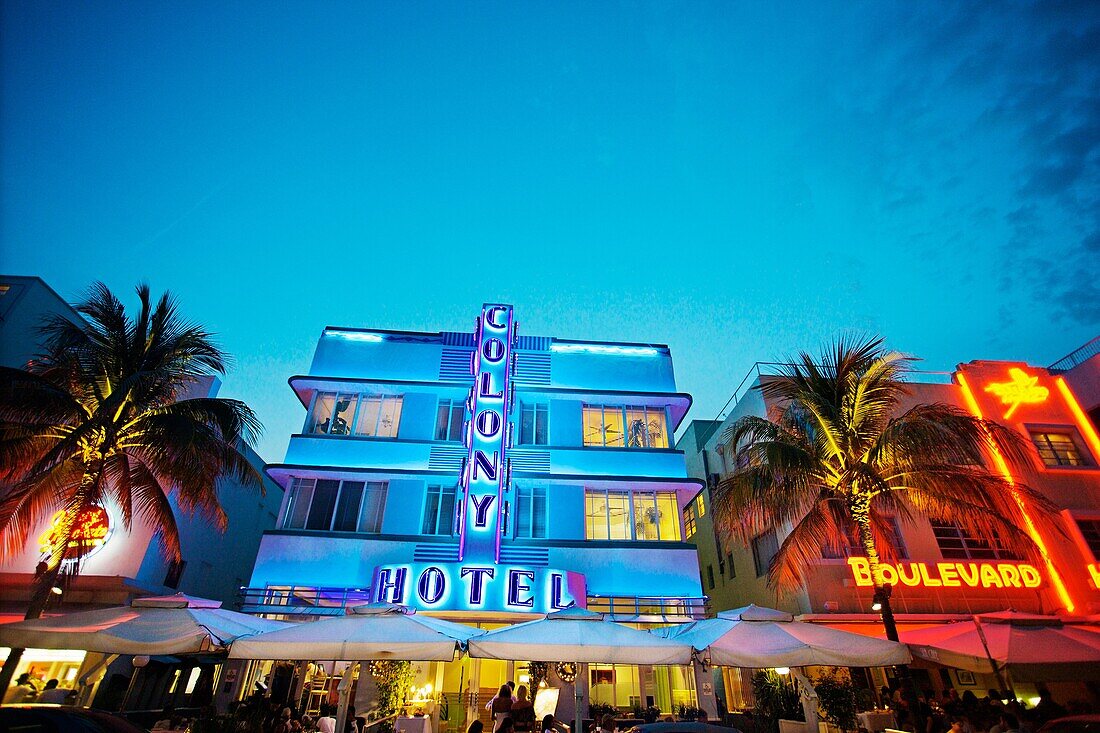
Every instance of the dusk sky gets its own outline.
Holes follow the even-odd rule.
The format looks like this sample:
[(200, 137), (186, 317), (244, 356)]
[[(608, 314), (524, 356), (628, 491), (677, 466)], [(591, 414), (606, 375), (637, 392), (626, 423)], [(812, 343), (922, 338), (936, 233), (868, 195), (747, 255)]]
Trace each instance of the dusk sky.
[(1009, 358), (1047, 365), (1100, 333), (1100, 3), (671, 3), (275, 3), (6, 2), (2, 7), (0, 127), (0, 273), (38, 275), (71, 300), (99, 278), (131, 303), (137, 281), (176, 293), (187, 316), (209, 326), (237, 362), (221, 393), (249, 401), (267, 427), (259, 452), (277, 462), (305, 416), (285, 380), (306, 370), (325, 324), (412, 330), (470, 330), (483, 301), (513, 302), (525, 334), (666, 343), (672, 347), (680, 389), (694, 394), (693, 418), (713, 418), (754, 362), (780, 359), (848, 332), (876, 332), (938, 371), (975, 358)]

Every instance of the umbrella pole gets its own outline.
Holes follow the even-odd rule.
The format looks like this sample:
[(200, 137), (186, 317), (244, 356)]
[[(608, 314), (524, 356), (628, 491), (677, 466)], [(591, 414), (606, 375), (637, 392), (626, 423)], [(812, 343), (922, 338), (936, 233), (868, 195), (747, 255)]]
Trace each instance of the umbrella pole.
[(993, 672), (996, 677), (1001, 691), (1009, 692), (1008, 686), (997, 663), (991, 654), (985, 634), (979, 619), (975, 614), (974, 622), (982, 645)]
[(349, 662), (338, 685), (338, 705), (335, 730), (340, 731), (345, 731), (349, 702), (350, 704), (351, 687), (355, 670), (359, 667), (359, 662)]
[(127, 690), (120, 706), (120, 712), (124, 712), (126, 709), (136, 683), (136, 680), (141, 668), (137, 667), (134, 667)]

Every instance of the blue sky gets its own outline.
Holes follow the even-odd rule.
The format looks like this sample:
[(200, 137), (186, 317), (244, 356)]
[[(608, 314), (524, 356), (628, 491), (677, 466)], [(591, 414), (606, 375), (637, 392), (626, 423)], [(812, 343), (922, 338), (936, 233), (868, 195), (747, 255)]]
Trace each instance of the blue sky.
[(316, 339), (326, 324), (405, 329), (466, 330), (484, 300), (511, 300), (527, 334), (670, 343), (681, 388), (695, 395), (694, 417), (712, 417), (753, 363), (814, 349), (841, 332), (879, 332), (935, 370), (977, 358), (1017, 358), (1046, 365), (1100, 332), (1100, 3), (751, 3), (60, 3), (7, 1), (2, 6), (0, 140), (0, 271), (41, 276), (68, 298), (97, 278), (125, 294), (140, 280), (177, 293), (187, 315), (210, 326), (238, 361), (222, 392), (249, 401), (267, 425), (260, 453), (277, 461), (303, 417), (285, 379), (307, 370)]

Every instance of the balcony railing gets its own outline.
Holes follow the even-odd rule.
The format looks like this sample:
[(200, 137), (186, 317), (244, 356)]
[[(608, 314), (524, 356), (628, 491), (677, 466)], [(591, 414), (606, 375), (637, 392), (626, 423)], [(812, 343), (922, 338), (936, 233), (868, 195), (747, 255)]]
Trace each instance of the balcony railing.
[(1067, 371), (1083, 363), (1092, 357), (1100, 353), (1100, 336), (1098, 336), (1066, 356), (1050, 365), (1049, 370), (1053, 372), (1062, 372)]
[[(239, 603), (244, 612), (255, 613), (297, 615), (342, 615), (347, 607), (370, 602), (370, 588), (353, 588), (294, 586), (274, 586), (263, 588), (242, 587), (239, 592)], [(707, 599), (703, 597), (666, 597), (588, 596), (588, 610), (606, 614), (617, 620), (680, 622), (704, 618), (707, 611)]]

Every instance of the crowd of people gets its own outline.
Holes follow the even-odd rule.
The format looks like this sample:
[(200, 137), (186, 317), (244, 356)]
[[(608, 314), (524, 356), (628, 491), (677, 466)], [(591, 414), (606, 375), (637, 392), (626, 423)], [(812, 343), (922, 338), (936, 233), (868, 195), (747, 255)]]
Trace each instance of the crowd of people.
[[(1070, 710), (1055, 702), (1049, 690), (1040, 687), (1038, 704), (1029, 709), (1009, 693), (990, 689), (984, 697), (979, 698), (973, 691), (967, 690), (960, 695), (955, 689), (948, 689), (940, 700), (928, 694), (919, 696), (921, 733), (1036, 733), (1046, 722), (1070, 714), (1091, 712), (1087, 710)], [(917, 732), (918, 725), (900, 688), (883, 688), (883, 695), (897, 711), (899, 728)]]
[(43, 688), (39, 690), (37, 680), (28, 673), (22, 673), (17, 679), (16, 683), (5, 692), (3, 699), (4, 704), (36, 703), (41, 704), (63, 704), (71, 702), (71, 698), (75, 698), (76, 691), (72, 689), (61, 687), (58, 679), (51, 679), (46, 682)]
[[(234, 728), (240, 733), (337, 733), (337, 707), (326, 703), (321, 705), (318, 716), (311, 716), (301, 712), (294, 707), (271, 702), (259, 695), (255, 695), (232, 708), (229, 715), (235, 721)], [(349, 704), (343, 733), (362, 733), (366, 720), (357, 717), (355, 707)]]

